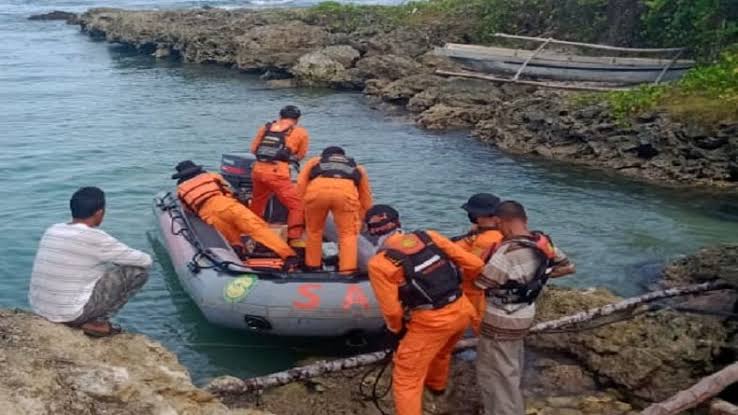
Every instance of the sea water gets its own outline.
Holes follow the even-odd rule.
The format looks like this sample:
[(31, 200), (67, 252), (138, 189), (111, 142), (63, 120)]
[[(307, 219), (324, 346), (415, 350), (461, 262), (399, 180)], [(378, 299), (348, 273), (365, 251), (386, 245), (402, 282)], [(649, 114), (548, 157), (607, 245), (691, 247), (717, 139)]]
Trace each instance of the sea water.
[(309, 356), (352, 353), (339, 342), (289, 341), (221, 329), (208, 324), (180, 287), (163, 250), (153, 237), (157, 231), (151, 211), (152, 195), (175, 185), (169, 178), (176, 163), (188, 158), (215, 168), (222, 152), (246, 150), (254, 131), (287, 104), (298, 104), (305, 114), (303, 122), (311, 134), (311, 155), (328, 145), (340, 144), (368, 168), (376, 201), (396, 205), (407, 228), (434, 228), (452, 236), (466, 231), (468, 224), (460, 205), (474, 192), (492, 192), (504, 198), (520, 200), (528, 209), (533, 228), (544, 230), (576, 261), (579, 273), (559, 283), (583, 287), (605, 286), (624, 296), (644, 290), (666, 260), (705, 245), (738, 240), (738, 200), (724, 195), (656, 187), (586, 169), (534, 159), (511, 157), (459, 133), (434, 133), (418, 129), (406, 121), (369, 108), (363, 95), (311, 89), (271, 90), (255, 77), (217, 66), (188, 65), (139, 55), (125, 47), (91, 40), (63, 22), (30, 22), (27, 15), (57, 9), (80, 11), (99, 5), (135, 8), (195, 7), (207, 4), (223, 7), (254, 6), (250, 3), (235, 1), (78, 1), (0, 0), (0, 224), (0, 307), (28, 308), (27, 290), (35, 249), (46, 226), (68, 220), (68, 198), (79, 186), (96, 185), (106, 190), (108, 206), (103, 228), (127, 244), (154, 254), (156, 259), (148, 285), (125, 307), (118, 320), (128, 330), (147, 334), (172, 349), (200, 382), (219, 374), (249, 376), (284, 369)]

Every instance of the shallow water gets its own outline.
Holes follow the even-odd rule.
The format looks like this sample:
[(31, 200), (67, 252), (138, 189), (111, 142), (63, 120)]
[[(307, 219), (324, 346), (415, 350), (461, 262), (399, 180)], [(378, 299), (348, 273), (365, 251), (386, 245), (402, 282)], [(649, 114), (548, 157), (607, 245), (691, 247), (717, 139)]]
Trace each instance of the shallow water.
[[(666, 259), (715, 242), (738, 240), (738, 198), (684, 191), (661, 189), (596, 172), (548, 162), (510, 157), (459, 134), (433, 134), (368, 108), (361, 95), (319, 90), (268, 90), (258, 79), (226, 69), (157, 61), (119, 46), (95, 42), (60, 22), (27, 22), (24, 17), (34, 12), (54, 9), (82, 10), (105, 2), (0, 0), (0, 155), (2, 231), (0, 235), (0, 307), (25, 307), (29, 275), (38, 238), (48, 225), (67, 220), (69, 195), (81, 185), (98, 185), (108, 193), (108, 214), (103, 228), (130, 245), (156, 254), (157, 260), (148, 285), (121, 313), (120, 322), (129, 329), (147, 334), (173, 349), (198, 380), (224, 373), (247, 376), (285, 368), (308, 355), (347, 352), (334, 343), (277, 340), (219, 329), (208, 325), (179, 286), (165, 255), (148, 236), (156, 232), (150, 206), (153, 194), (172, 185), (169, 177), (176, 162), (188, 158), (216, 167), (221, 152), (246, 149), (249, 135), (288, 102), (304, 108), (304, 124), (312, 132), (312, 154), (329, 144), (340, 144), (367, 166), (378, 201), (397, 205), (407, 227), (433, 227), (453, 235), (464, 231), (466, 218), (458, 206), (473, 192), (490, 191), (525, 203), (535, 228), (546, 230), (578, 264), (578, 275), (560, 283), (582, 286), (604, 285), (624, 295), (642, 291)], [(158, 1), (106, 2), (120, 7), (161, 7), (201, 5), (207, 2)], [(235, 6), (245, 2), (226, 1), (209, 4)]]

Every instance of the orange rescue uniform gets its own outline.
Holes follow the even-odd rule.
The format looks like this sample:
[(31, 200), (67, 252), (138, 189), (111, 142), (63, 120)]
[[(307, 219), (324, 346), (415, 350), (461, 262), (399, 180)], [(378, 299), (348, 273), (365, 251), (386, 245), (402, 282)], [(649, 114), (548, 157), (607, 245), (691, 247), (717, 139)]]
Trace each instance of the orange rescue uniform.
[(246, 234), (256, 241), (270, 249), (284, 259), (295, 255), (294, 251), (275, 233), (270, 229), (267, 223), (234, 198), (228, 187), (227, 182), (217, 173), (204, 172), (177, 185), (177, 193), (180, 200), (187, 208), (194, 212), (204, 221), (218, 230), (231, 245), (241, 245), (241, 235)]
[[(493, 229), (488, 229), (480, 232), (471, 233), (455, 243), (459, 246), (470, 253), (480, 257), (485, 263), (504, 238), (503, 234), (499, 230)], [(486, 307), (486, 301), (484, 291), (476, 286), (474, 282), (476, 278), (469, 279), (465, 278), (462, 283), (462, 288), (464, 293), (472, 304), (477, 312), (476, 318), (472, 321), (472, 327), (476, 334), (479, 334), (479, 329)]]
[(320, 177), (310, 178), (312, 170), (321, 163), (321, 157), (316, 157), (309, 160), (301, 171), (297, 183), (298, 193), (303, 199), (305, 205), (306, 235), (306, 249), (305, 264), (310, 267), (316, 267), (321, 266), (323, 233), (327, 214), (331, 213), (335, 222), (338, 234), (339, 256), (339, 270), (343, 272), (354, 272), (357, 268), (358, 254), (357, 241), (362, 219), (365, 213), (372, 205), (372, 194), (366, 170), (361, 166), (355, 166), (360, 177), (357, 183), (352, 180), (344, 178)]
[[(266, 206), (271, 196), (275, 194), (278, 199), (288, 210), (288, 238), (293, 239), (299, 239), (302, 235), (304, 224), (304, 211), (302, 201), (298, 195), (295, 185), (291, 182), (289, 162), (283, 161), (258, 161), (253, 164), (252, 173), (253, 190), (251, 208), (259, 217), (264, 217)], [(298, 161), (303, 159), (308, 151), (309, 137), (305, 128), (298, 126), (294, 120), (288, 119), (281, 119), (271, 124), (271, 131), (278, 132), (289, 132), (285, 138), (285, 146), (290, 152), (293, 158)], [(265, 125), (259, 129), (253, 140), (250, 149), (255, 155), (267, 131)]]
[[(462, 295), (459, 299), (438, 309), (418, 309), (410, 311), (410, 321), (406, 324), (407, 333), (400, 343), (393, 360), (393, 394), (397, 415), (422, 415), (422, 398), (424, 385), (436, 391), (443, 391), (447, 386), (452, 350), (469, 325), (476, 312), (470, 302)], [(371, 284), (389, 330), (397, 333), (402, 329), (404, 310), (399, 298), (398, 288), (405, 280), (403, 269), (387, 257), (385, 253), (379, 253), (370, 260), (368, 265)], [(484, 265), (480, 258), (468, 252), (436, 232), (428, 231), (428, 235), (435, 244), (460, 270), (464, 279), (478, 276)], [(383, 244), (384, 249), (401, 243), (403, 235), (399, 233), (389, 237)]]

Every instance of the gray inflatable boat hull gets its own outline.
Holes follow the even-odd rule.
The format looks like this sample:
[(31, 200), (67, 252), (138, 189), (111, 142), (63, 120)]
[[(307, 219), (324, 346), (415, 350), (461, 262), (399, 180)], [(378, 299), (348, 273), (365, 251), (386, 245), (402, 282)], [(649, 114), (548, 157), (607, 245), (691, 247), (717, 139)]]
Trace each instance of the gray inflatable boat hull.
[[(166, 192), (155, 197), (154, 212), (159, 225), (161, 240), (168, 253), (182, 287), (193, 300), (209, 322), (220, 326), (282, 336), (337, 336), (378, 332), (385, 325), (368, 279), (364, 276), (346, 277), (332, 272), (302, 273), (260, 272), (246, 268), (216, 230), (194, 216), (184, 213), (178, 203)], [(226, 271), (214, 266), (212, 259), (231, 264)], [(190, 243), (193, 234), (201, 249)], [(199, 255), (203, 247), (209, 255)], [(190, 241), (186, 236), (189, 230)]]

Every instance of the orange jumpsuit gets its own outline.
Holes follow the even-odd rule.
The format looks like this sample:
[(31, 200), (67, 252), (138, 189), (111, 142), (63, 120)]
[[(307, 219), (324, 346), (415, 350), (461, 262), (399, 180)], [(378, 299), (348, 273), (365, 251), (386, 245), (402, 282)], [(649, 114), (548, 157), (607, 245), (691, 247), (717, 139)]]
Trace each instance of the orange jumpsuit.
[(339, 270), (343, 272), (354, 272), (357, 268), (358, 254), (357, 241), (362, 219), (365, 213), (372, 205), (372, 194), (366, 170), (361, 166), (356, 167), (361, 176), (358, 185), (352, 180), (340, 178), (317, 177), (311, 180), (310, 175), (311, 170), (321, 161), (320, 157), (316, 157), (309, 160), (301, 171), (297, 183), (298, 193), (302, 198), (305, 205), (306, 237), (306, 248), (305, 265), (312, 267), (321, 266), (323, 232), (327, 215), (331, 211), (338, 233), (339, 257)]
[[(393, 384), (393, 394), (397, 415), (422, 415), (422, 397), (424, 385), (436, 391), (444, 390), (447, 386), (452, 350), (475, 315), (474, 308), (464, 295), (458, 300), (438, 309), (420, 309), (411, 311), (406, 333), (394, 355)], [(399, 299), (398, 288), (404, 281), (404, 271), (381, 252), (370, 259), (368, 266), (371, 284), (389, 330), (399, 332), (403, 325), (404, 309)], [(428, 234), (436, 245), (460, 268), (464, 278), (473, 278), (479, 275), (484, 265), (481, 259), (466, 251), (436, 232), (428, 231)], [(382, 246), (392, 245), (394, 238), (402, 238), (402, 234), (396, 234), (389, 237)]]
[[(288, 238), (293, 239), (299, 239), (302, 235), (304, 224), (304, 213), (302, 201), (298, 195), (295, 185), (291, 181), (289, 164), (285, 161), (263, 162), (256, 161), (253, 166), (252, 173), (253, 190), (251, 208), (258, 216), (263, 217), (268, 202), (271, 196), (275, 194), (278, 199), (288, 210)], [(285, 131), (293, 127), (291, 133), (285, 138), (285, 145), (297, 161), (302, 160), (308, 151), (309, 137), (307, 132), (302, 126), (297, 126), (293, 120), (287, 119), (282, 119), (272, 124), (272, 131)], [(252, 141), (250, 151), (255, 154), (266, 132), (265, 127), (261, 127)]]
[(201, 219), (218, 230), (231, 245), (241, 245), (241, 235), (246, 234), (273, 251), (284, 259), (296, 254), (275, 232), (270, 229), (267, 223), (234, 198), (228, 190), (228, 183), (219, 174), (207, 172), (196, 176), (178, 185), (178, 196), (184, 205), (196, 212)]
[[(471, 234), (456, 242), (458, 246), (471, 253), (479, 257), (486, 262), (490, 255), (502, 241), (504, 237), (500, 231), (495, 229), (490, 229), (477, 233)], [(472, 327), (477, 335), (486, 307), (486, 301), (484, 291), (477, 287), (474, 282), (475, 278), (469, 279), (465, 278), (462, 283), (462, 288), (464, 293), (477, 311), (476, 317), (472, 322)]]

